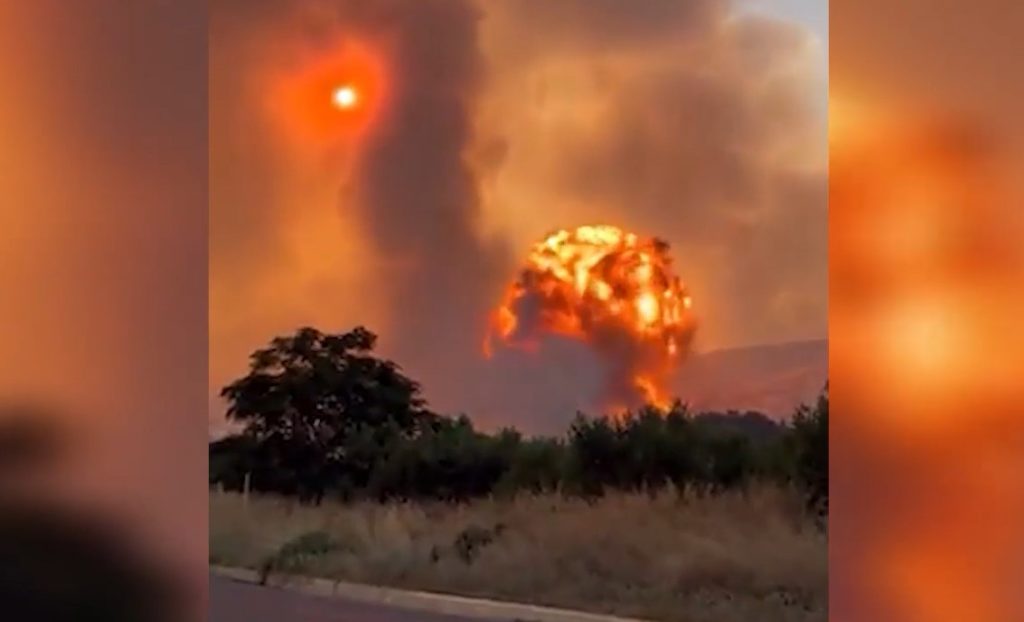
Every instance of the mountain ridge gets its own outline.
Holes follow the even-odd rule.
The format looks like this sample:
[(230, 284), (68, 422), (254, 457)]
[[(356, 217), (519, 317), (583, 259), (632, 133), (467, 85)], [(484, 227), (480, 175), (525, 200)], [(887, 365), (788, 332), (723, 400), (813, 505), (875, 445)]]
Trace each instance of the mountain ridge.
[(811, 403), (823, 389), (828, 377), (828, 339), (816, 339), (717, 349), (693, 355), (674, 376), (670, 383), (671, 392), (696, 410), (709, 411), (759, 411), (775, 418), (788, 418), (801, 403)]

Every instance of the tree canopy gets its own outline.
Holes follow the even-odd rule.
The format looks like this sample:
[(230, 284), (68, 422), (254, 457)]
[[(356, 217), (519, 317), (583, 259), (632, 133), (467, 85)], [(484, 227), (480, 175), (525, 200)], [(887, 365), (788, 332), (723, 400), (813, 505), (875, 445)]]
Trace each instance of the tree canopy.
[(222, 389), (221, 396), (228, 401), (228, 419), (244, 424), (244, 434), (252, 439), (265, 470), (261, 475), (283, 490), (304, 497), (321, 498), (328, 484), (340, 477), (355, 478), (354, 485), (360, 484), (369, 474), (359, 472), (359, 457), (368, 444), (386, 445), (395, 437), (412, 437), (425, 425), (437, 418), (427, 410), (418, 384), (404, 375), (396, 363), (373, 356), (372, 351), (376, 344), (377, 336), (361, 326), (342, 334), (327, 334), (305, 326), (289, 336), (274, 338), (268, 346), (251, 353), (249, 373)]

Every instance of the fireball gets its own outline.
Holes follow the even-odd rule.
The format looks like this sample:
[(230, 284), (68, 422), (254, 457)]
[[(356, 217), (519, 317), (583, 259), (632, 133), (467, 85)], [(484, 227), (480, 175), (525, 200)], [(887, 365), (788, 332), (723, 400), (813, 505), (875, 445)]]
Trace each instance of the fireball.
[(692, 300), (680, 279), (672, 273), (667, 244), (659, 239), (641, 237), (610, 225), (594, 225), (553, 232), (533, 247), (518, 278), (509, 287), (493, 315), (484, 346), (485, 355), (491, 356), (494, 341), (508, 347), (538, 351), (544, 334), (562, 336), (587, 343), (607, 363), (609, 374), (605, 407), (618, 408), (646, 404), (667, 407), (666, 381), (689, 347), (696, 325), (691, 310)]

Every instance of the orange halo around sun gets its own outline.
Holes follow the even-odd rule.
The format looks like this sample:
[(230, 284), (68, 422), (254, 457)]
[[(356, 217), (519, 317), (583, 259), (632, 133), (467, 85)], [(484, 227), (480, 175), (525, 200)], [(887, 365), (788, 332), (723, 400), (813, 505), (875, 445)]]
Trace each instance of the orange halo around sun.
[(329, 145), (357, 137), (372, 127), (386, 100), (386, 80), (380, 53), (376, 54), (366, 45), (346, 42), (333, 49), (318, 52), (289, 72), (280, 77), (274, 93), (273, 108), (289, 138), (316, 145)]

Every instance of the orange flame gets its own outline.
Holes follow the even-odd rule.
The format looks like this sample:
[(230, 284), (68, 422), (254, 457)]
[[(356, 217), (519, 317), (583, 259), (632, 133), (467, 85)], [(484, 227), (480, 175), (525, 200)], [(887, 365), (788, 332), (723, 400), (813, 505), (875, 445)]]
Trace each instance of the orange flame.
[(508, 346), (535, 350), (538, 335), (545, 333), (559, 335), (586, 342), (610, 362), (615, 370), (605, 405), (646, 403), (666, 407), (669, 401), (665, 387), (667, 377), (689, 347), (695, 328), (690, 297), (680, 279), (672, 274), (667, 243), (651, 238), (645, 239), (607, 224), (555, 231), (532, 248), (520, 277), (509, 286), (501, 303), (492, 315), (491, 327), (484, 344), (484, 354), (491, 356), (493, 338)]

